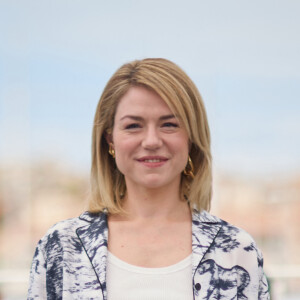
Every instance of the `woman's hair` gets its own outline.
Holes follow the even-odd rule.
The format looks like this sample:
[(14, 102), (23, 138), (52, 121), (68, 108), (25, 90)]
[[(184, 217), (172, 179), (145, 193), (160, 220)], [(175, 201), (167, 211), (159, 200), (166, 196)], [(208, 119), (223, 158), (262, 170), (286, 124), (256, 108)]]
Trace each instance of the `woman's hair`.
[(191, 208), (210, 210), (212, 183), (212, 170), (210, 146), (210, 133), (205, 109), (202, 99), (196, 86), (183, 70), (171, 61), (160, 58), (147, 58), (149, 59), (138, 60), (125, 64), (118, 69), (108, 82), (102, 94), (97, 107), (94, 121), (92, 137), (91, 195), (89, 201), (89, 212), (97, 212), (107, 210), (110, 214), (124, 212), (122, 208), (122, 200), (126, 192), (125, 178), (118, 169), (114, 159), (108, 152), (109, 148), (106, 135), (111, 133), (113, 128), (116, 109), (120, 100), (130, 88), (136, 86), (143, 87), (157, 93), (166, 103), (174, 114), (179, 116), (183, 123), (189, 137), (190, 145), (190, 150), (189, 154), (194, 167), (194, 178), (182, 173), (181, 186), (181, 197), (190, 203)]

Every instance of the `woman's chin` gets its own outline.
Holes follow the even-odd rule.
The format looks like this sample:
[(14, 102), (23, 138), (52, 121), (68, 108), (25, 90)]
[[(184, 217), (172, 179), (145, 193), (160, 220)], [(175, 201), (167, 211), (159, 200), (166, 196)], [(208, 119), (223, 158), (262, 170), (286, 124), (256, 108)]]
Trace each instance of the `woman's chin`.
[[(168, 180), (164, 180), (160, 177), (158, 178), (152, 178), (144, 181), (139, 184), (140, 183), (135, 183), (138, 185), (146, 189), (163, 189), (169, 187), (171, 188), (174, 187), (174, 182)], [(176, 182), (178, 186), (178, 182), (176, 180)]]

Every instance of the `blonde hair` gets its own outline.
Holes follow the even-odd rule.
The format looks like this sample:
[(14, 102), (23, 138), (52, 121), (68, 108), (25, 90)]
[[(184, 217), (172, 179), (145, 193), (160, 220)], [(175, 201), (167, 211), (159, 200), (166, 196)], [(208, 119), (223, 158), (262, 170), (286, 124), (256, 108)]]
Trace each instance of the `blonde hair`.
[(106, 210), (110, 213), (122, 213), (122, 199), (126, 192), (125, 178), (117, 168), (114, 159), (108, 152), (109, 146), (106, 140), (106, 134), (112, 132), (116, 109), (120, 100), (132, 86), (141, 86), (156, 92), (167, 104), (174, 113), (180, 117), (188, 134), (190, 142), (190, 157), (194, 166), (194, 178), (182, 174), (181, 185), (181, 194), (189, 202), (190, 206), (199, 210), (210, 210), (212, 183), (212, 170), (210, 144), (210, 133), (204, 104), (198, 90), (195, 85), (182, 69), (172, 62), (161, 58), (147, 58), (149, 59), (138, 60), (125, 64), (118, 69), (108, 82), (104, 89), (98, 104), (94, 120), (92, 139), (91, 193), (89, 201), (89, 212), (97, 212)]

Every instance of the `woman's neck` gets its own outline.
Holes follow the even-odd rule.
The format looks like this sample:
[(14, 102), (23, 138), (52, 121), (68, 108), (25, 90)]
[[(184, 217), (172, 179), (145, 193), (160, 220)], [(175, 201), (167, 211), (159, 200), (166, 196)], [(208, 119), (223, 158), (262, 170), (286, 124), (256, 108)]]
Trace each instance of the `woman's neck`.
[(124, 205), (123, 207), (127, 213), (127, 220), (136, 220), (140, 219), (157, 221), (160, 220), (182, 220), (188, 218), (190, 214), (190, 210), (188, 204), (184, 200), (180, 198), (180, 191), (179, 187), (175, 188), (174, 187), (170, 188), (170, 187), (155, 189), (148, 189), (137, 187), (132, 188), (129, 186), (127, 186), (127, 191), (126, 195), (124, 199)]

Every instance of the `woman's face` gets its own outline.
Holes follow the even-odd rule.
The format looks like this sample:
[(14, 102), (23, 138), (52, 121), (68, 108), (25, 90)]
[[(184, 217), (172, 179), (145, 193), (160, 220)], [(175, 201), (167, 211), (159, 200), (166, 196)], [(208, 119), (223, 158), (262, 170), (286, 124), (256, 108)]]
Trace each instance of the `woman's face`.
[(180, 119), (176, 118), (167, 105), (156, 93), (141, 87), (131, 87), (127, 93), (121, 98), (116, 111), (113, 130), (111, 139), (115, 152), (115, 157), (117, 166), (120, 171), (125, 177), (127, 188), (138, 186), (151, 189), (169, 186), (179, 188), (181, 174), (187, 163), (189, 151), (188, 135), (181, 122)]

